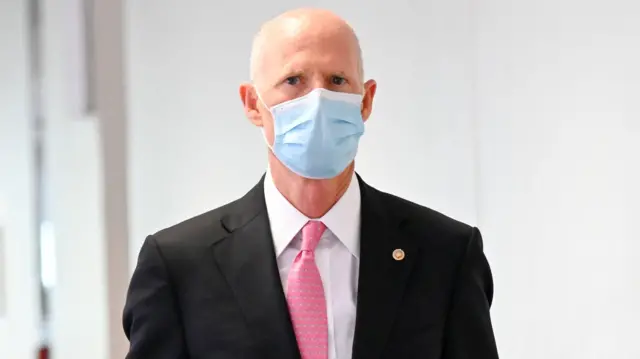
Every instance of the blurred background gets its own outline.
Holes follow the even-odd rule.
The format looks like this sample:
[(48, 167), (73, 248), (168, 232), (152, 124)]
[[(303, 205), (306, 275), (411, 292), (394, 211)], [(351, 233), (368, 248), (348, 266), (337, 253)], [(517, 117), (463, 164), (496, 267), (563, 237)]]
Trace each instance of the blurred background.
[(639, 359), (640, 325), (640, 2), (633, 0), (384, 0), (260, 1), (225, 2), (204, 0), (0, 0), (0, 358), (123, 359), (128, 345), (120, 324), (125, 292), (145, 235), (240, 197), (256, 183), (267, 165), (261, 133), (244, 118), (236, 86), (248, 79), (250, 41), (262, 22), (283, 11), (302, 6), (319, 6), (336, 11), (352, 24), (361, 40), (367, 77), (379, 81), (378, 95), (357, 160), (357, 170), (372, 185), (443, 212), (482, 229), (496, 285), (492, 316), (502, 359)]

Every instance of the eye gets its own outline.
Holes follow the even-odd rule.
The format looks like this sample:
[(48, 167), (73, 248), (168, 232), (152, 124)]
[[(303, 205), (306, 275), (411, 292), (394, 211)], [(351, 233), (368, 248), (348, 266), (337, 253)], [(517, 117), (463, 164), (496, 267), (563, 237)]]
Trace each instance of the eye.
[(290, 85), (294, 86), (300, 83), (300, 76), (291, 76), (287, 78), (286, 78), (285, 82)]
[(340, 76), (335, 75), (331, 77), (331, 80), (332, 84), (337, 85), (342, 85), (348, 81), (344, 78)]

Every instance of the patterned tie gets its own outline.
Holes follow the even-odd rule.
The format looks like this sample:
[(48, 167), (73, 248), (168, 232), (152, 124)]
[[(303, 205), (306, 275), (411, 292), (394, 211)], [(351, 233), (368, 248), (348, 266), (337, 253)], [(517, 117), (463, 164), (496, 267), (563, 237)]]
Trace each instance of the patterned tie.
[(328, 331), (326, 303), (321, 277), (315, 262), (314, 251), (326, 227), (322, 222), (310, 221), (302, 228), (302, 248), (296, 257), (290, 269), (287, 281), (287, 299), (294, 329), (302, 359), (328, 359)]

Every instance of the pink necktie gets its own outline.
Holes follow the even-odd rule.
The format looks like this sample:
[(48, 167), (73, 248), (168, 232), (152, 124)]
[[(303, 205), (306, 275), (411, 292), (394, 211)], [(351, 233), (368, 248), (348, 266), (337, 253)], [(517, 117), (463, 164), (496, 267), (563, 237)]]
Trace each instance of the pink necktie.
[(287, 281), (287, 299), (294, 329), (302, 359), (328, 359), (328, 331), (326, 303), (322, 281), (315, 260), (314, 251), (326, 227), (322, 222), (310, 221), (302, 228), (302, 247), (291, 266)]

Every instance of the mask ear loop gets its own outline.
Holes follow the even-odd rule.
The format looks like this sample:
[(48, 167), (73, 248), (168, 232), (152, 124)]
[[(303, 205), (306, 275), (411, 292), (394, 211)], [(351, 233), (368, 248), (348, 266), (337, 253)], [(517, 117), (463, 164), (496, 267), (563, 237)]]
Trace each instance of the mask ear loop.
[(363, 83), (362, 90), (363, 88), (362, 95), (362, 99), (360, 107), (361, 116), (364, 109), (364, 99), (366, 95), (366, 88), (364, 84)]
[[(257, 98), (260, 103), (271, 113), (273, 117), (273, 121), (275, 121), (275, 116), (273, 116), (273, 111), (272, 113), (271, 108), (266, 105), (261, 96), (255, 85), (253, 87)], [(264, 126), (262, 126), (261, 130), (264, 141), (267, 146), (271, 152), (275, 154), (273, 147), (269, 144)]]
[(270, 112), (271, 112), (271, 108), (268, 106), (266, 104), (262, 98), (259, 91), (258, 91), (256, 86), (254, 85), (253, 84), (253, 88), (257, 98), (260, 103)]

